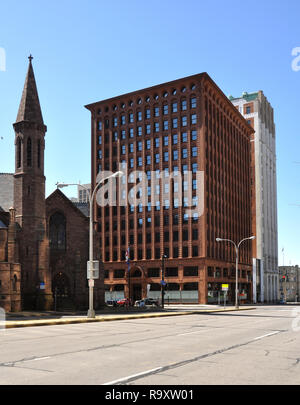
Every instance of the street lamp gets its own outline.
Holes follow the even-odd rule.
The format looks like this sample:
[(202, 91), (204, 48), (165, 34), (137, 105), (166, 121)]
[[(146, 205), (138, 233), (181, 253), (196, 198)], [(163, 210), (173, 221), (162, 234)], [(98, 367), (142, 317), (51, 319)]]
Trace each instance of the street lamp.
[(161, 288), (161, 296), (162, 308), (164, 308), (164, 289), (165, 285), (164, 278), (165, 272), (164, 265), (164, 261), (167, 257), (164, 253), (161, 258), (162, 262), (162, 271)]
[(217, 242), (226, 241), (231, 243), (235, 246), (236, 256), (236, 283), (235, 300), (235, 307), (238, 308), (239, 308), (238, 303), (238, 256), (239, 248), (242, 242), (243, 242), (246, 240), (251, 240), (255, 239), (255, 236), (251, 236), (243, 239), (237, 244), (233, 241), (229, 239), (217, 238), (216, 239)]
[(70, 184), (60, 183), (56, 183), (57, 188), (61, 188), (69, 186), (74, 185), (80, 186), (88, 191), (89, 200), (90, 208), (89, 234), (89, 260), (88, 265), (89, 273), (88, 271), (89, 287), (89, 307), (87, 315), (88, 318), (95, 318), (95, 312), (93, 308), (93, 287), (92, 282), (95, 269), (94, 265), (95, 265), (94, 259), (93, 240), (93, 205), (94, 199), (96, 192), (102, 183), (111, 178), (115, 178), (120, 177), (124, 174), (122, 171), (118, 171), (100, 180), (95, 187), (93, 191), (88, 189), (80, 184), (75, 183)]

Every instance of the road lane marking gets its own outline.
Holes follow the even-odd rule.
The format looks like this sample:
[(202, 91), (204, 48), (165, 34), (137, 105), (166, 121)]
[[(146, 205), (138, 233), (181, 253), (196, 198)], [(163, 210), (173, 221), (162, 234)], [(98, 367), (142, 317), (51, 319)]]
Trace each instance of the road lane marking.
[(48, 356), (44, 356), (46, 357), (42, 357), (33, 359), (34, 361), (48, 359), (52, 357)]
[(263, 338), (266, 337), (280, 333), (280, 331), (276, 331), (269, 333), (255, 338), (252, 340), (258, 340)]
[(188, 332), (176, 335), (178, 336), (182, 336), (192, 334), (203, 332), (203, 330), (199, 330), (199, 331)]
[(142, 377), (148, 375), (148, 374), (152, 374), (157, 372), (161, 370), (162, 370), (163, 367), (159, 367), (157, 368), (143, 372), (129, 376), (116, 380), (112, 381), (102, 384), (103, 385), (114, 385), (122, 382), (127, 381), (133, 378), (133, 379)]

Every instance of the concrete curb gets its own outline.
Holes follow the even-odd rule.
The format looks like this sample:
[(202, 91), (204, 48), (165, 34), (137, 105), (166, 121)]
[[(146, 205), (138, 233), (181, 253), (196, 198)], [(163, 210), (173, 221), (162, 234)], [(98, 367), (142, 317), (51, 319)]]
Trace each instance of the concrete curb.
[(78, 318), (54, 319), (40, 320), (18, 321), (5, 321), (5, 328), (7, 329), (25, 327), (27, 327), (57, 325), (71, 324), (88, 323), (102, 322), (133, 319), (150, 318), (172, 316), (192, 315), (197, 314), (203, 314), (221, 312), (230, 312), (250, 310), (257, 309), (254, 307), (245, 307), (243, 308), (213, 309), (175, 312), (167, 312), (144, 314), (121, 315), (103, 316), (99, 315), (92, 319), (86, 318)]

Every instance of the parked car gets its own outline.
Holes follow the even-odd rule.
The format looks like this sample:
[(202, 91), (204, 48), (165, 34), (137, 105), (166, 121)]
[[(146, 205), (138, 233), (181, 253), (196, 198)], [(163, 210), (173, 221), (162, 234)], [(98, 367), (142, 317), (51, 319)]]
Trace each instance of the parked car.
[(147, 299), (139, 300), (135, 301), (135, 304), (133, 305), (140, 307), (146, 306), (150, 306), (154, 307), (155, 306), (159, 306), (159, 301), (151, 298), (145, 298)]
[(117, 305), (117, 300), (107, 300), (106, 303), (106, 305), (116, 307)]
[(145, 301), (145, 305), (158, 306), (159, 306), (159, 301), (156, 299), (150, 298), (146, 298)]
[(121, 299), (117, 301), (117, 305), (120, 306), (129, 306), (130, 304), (130, 302), (128, 298), (123, 298), (125, 299)]

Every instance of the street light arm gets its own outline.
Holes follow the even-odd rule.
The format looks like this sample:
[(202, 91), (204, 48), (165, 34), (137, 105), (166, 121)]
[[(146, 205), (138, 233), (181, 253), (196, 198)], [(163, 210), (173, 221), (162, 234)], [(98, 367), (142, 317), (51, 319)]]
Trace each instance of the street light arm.
[(251, 240), (255, 239), (255, 236), (250, 236), (252, 237), (248, 237), (241, 240), (238, 244), (238, 249), (239, 247), (242, 243), (243, 242), (246, 240)]
[(216, 239), (217, 242), (226, 241), (232, 243), (235, 247), (237, 250), (237, 246), (235, 242), (229, 239), (217, 238)]
[(123, 176), (125, 174), (121, 171), (118, 171), (100, 180), (95, 187), (92, 194), (91, 195), (91, 201), (93, 201), (95, 194), (95, 193), (98, 189), (101, 184), (102, 184), (107, 180), (111, 178), (115, 178)]

